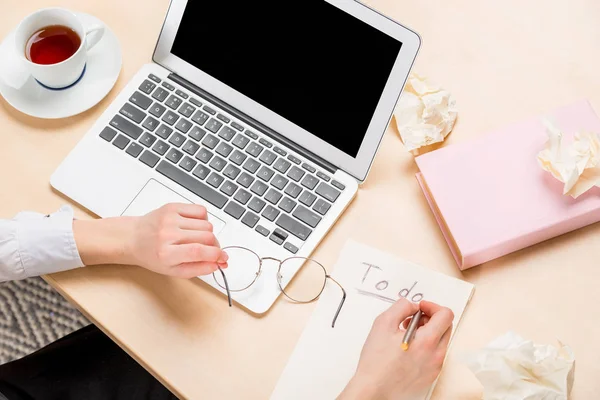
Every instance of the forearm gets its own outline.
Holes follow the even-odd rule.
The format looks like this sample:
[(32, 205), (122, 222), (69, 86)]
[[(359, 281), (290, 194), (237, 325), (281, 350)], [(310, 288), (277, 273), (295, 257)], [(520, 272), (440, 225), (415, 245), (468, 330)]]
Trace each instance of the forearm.
[(129, 264), (133, 263), (128, 245), (133, 224), (131, 222), (132, 217), (118, 217), (112, 218), (89, 220), (73, 220), (73, 231), (75, 240), (81, 259), (85, 265), (116, 264)]

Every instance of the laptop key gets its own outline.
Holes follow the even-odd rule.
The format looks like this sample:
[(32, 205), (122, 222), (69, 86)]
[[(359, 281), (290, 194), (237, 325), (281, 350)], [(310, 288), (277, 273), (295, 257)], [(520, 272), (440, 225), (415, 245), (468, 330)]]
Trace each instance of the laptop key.
[(189, 95), (182, 91), (178, 89), (178, 90), (175, 91), (176, 94), (181, 97), (185, 99), (186, 99), (190, 96)]
[(196, 108), (189, 104), (189, 103), (185, 103), (179, 108), (178, 112), (188, 118), (193, 114), (196, 109)]
[(158, 140), (158, 142), (153, 146), (152, 150), (158, 154), (160, 155), (164, 155), (168, 150), (171, 147), (164, 142), (160, 140)]
[(238, 150), (235, 150), (229, 159), (230, 161), (239, 166), (240, 165), (246, 160), (247, 156)]
[(249, 154), (255, 157), (258, 157), (264, 148), (258, 144), (253, 142), (247, 147), (245, 151)]
[(206, 131), (202, 129), (197, 126), (193, 126), (191, 130), (188, 132), (188, 136), (195, 140), (199, 142), (206, 134)]
[(182, 150), (188, 154), (193, 156), (196, 153), (200, 147), (200, 145), (188, 139), (185, 143), (182, 149)]
[(313, 210), (322, 215), (325, 215), (330, 208), (331, 207), (330, 203), (327, 202), (322, 199), (319, 199), (314, 205), (312, 208)]
[(127, 149), (126, 152), (128, 154), (135, 158), (138, 157), (141, 152), (142, 152), (143, 148), (141, 145), (136, 142), (132, 142)]
[(260, 225), (258, 225), (257, 227), (256, 225), (255, 231), (256, 231), (262, 235), (266, 237), (269, 235), (270, 231), (264, 227)]
[(159, 136), (164, 139), (166, 139), (170, 136), (173, 131), (173, 129), (164, 124), (161, 124), (155, 133)]
[(140, 85), (138, 89), (143, 92), (149, 95), (156, 86), (156, 84), (148, 80), (144, 80), (144, 82)]
[(185, 136), (179, 133), (175, 132), (170, 138), (168, 142), (178, 148), (182, 146), (185, 140)]
[(319, 172), (315, 175), (326, 182), (328, 182), (330, 181), (330, 177), (323, 173), (319, 171)]
[(167, 152), (166, 157), (167, 159), (173, 163), (176, 164), (180, 161), (183, 156), (183, 153), (174, 148), (172, 148)]
[(177, 110), (182, 103), (183, 101), (178, 97), (172, 94), (171, 94), (165, 103), (166, 105), (167, 106), (174, 110)]
[(278, 206), (281, 209), (289, 213), (293, 210), (296, 205), (296, 202), (295, 202), (291, 199), (287, 197), (284, 197), (280, 202)]
[(181, 118), (177, 123), (175, 126), (175, 128), (184, 133), (187, 133), (190, 129), (192, 127), (192, 123), (189, 121), (183, 118)]
[(218, 174), (214, 172), (213, 171), (207, 179), (207, 182), (212, 186), (216, 188), (218, 188), (224, 180), (224, 178)]
[(282, 194), (273, 189), (269, 189), (264, 198), (269, 202), (273, 204), (277, 204), (281, 198), (282, 196)]
[(236, 133), (234, 130), (227, 126), (225, 126), (220, 130), (219, 135), (222, 138), (228, 141), (229, 141), (234, 137)]
[(117, 135), (117, 132), (113, 129), (109, 127), (105, 127), (100, 134), (100, 137), (105, 140), (109, 142)]
[(178, 115), (172, 111), (169, 111), (163, 116), (162, 121), (164, 122), (171, 126), (175, 124), (179, 118), (179, 115)]
[(286, 214), (281, 214), (277, 220), (276, 225), (282, 228), (286, 231), (292, 234), (300, 239), (304, 241), (309, 237), (312, 232), (312, 230), (302, 224), (297, 220), (293, 218)]
[(197, 99), (192, 97), (189, 101), (193, 104), (198, 107), (201, 107), (202, 105), (202, 103), (198, 100)]
[(162, 87), (163, 86), (169, 90), (169, 91), (173, 91), (175, 88), (174, 86), (170, 84), (165, 81), (165, 82), (162, 83)]
[(149, 112), (151, 114), (158, 118), (160, 118), (165, 111), (166, 111), (166, 107), (156, 102), (155, 102), (150, 109)]
[(113, 145), (122, 150), (129, 144), (130, 140), (126, 137), (123, 135), (119, 134), (117, 138), (113, 141)]
[(238, 123), (234, 121), (232, 121), (231, 124), (231, 126), (235, 129), (239, 131), (243, 131), (244, 130), (243, 126)]
[(271, 179), (274, 174), (274, 171), (265, 166), (262, 166), (262, 167), (257, 174), (257, 176), (266, 182), (267, 182)]
[(275, 208), (274, 207), (269, 205), (264, 210), (261, 215), (270, 221), (274, 221), (280, 213), (280, 211)]
[(315, 228), (321, 220), (322, 218), (317, 215), (308, 209), (300, 205), (294, 211), (292, 215), (309, 226)]
[(148, 77), (152, 80), (157, 83), (160, 83), (161, 81), (161, 79), (157, 77), (157, 76), (153, 74), (148, 74), (150, 75)]
[(150, 116), (148, 116), (142, 125), (143, 127), (151, 132), (152, 132), (158, 127), (159, 123), (160, 122), (156, 119)]
[(312, 173), (315, 173), (316, 171), (316, 169), (310, 165), (306, 163), (303, 163), (301, 167)]
[(210, 134), (208, 134), (201, 143), (210, 149), (214, 149), (217, 145), (219, 143), (219, 139), (218, 139), (214, 136)]
[(244, 207), (232, 201), (230, 201), (225, 208), (224, 211), (231, 216), (236, 219), (239, 219), (245, 211)]
[(260, 163), (258, 161), (251, 158), (250, 158), (244, 163), (243, 168), (246, 170), (252, 173), (255, 173), (258, 169), (260, 167)]
[(345, 189), (345, 185), (335, 180), (334, 179), (331, 183), (333, 186), (343, 191)]
[(247, 130), (243, 133), (249, 137), (255, 140), (258, 139), (258, 135), (253, 132), (249, 130)]
[(190, 118), (196, 123), (201, 126), (204, 124), (209, 117), (208, 115), (199, 110)]
[(259, 141), (259, 143), (260, 143), (265, 146), (265, 147), (270, 148), (273, 146), (272, 143), (267, 140), (263, 138), (262, 137)]
[(282, 158), (279, 158), (275, 163), (273, 167), (274, 169), (283, 174), (285, 174), (290, 167), (291, 163)]
[(315, 192), (319, 195), (323, 197), (331, 202), (334, 202), (338, 197), (340, 193), (340, 192), (329, 185), (323, 182), (321, 182), (319, 186), (317, 188)]
[(232, 152), (233, 148), (232, 146), (224, 142), (221, 142), (217, 147), (215, 151), (224, 157), (228, 157), (231, 152)]
[(209, 149), (203, 148), (199, 150), (195, 157), (195, 158), (204, 163), (208, 163), (213, 156), (213, 153), (208, 150)]
[(245, 172), (243, 173), (242, 173), (236, 181), (239, 184), (246, 188), (247, 188), (254, 182), (255, 178)]
[(152, 95), (152, 97), (160, 102), (162, 102), (167, 98), (169, 93), (168, 91), (160, 87), (156, 89)]
[(318, 183), (318, 179), (315, 177), (311, 175), (307, 174), (304, 178), (301, 183), (301, 185), (311, 190), (315, 188)]
[(217, 120), (213, 118), (211, 118), (207, 123), (205, 127), (206, 127), (206, 129), (214, 133), (218, 132), (218, 131), (223, 125), (222, 123)]
[(230, 181), (225, 181), (219, 190), (229, 196), (231, 196), (235, 193), (238, 188), (239, 187), (232, 182)]
[(158, 165), (156, 169), (157, 171), (185, 188), (191, 192), (202, 198), (211, 204), (220, 209), (224, 206), (228, 199), (228, 198), (197, 179), (189, 175), (175, 166), (163, 160)]
[(192, 173), (199, 178), (203, 180), (204, 179), (210, 174), (210, 169), (207, 167), (203, 165), (199, 164), (194, 170)]
[(268, 188), (267, 184), (259, 180), (258, 180), (256, 181), (255, 181), (251, 188), (251, 191), (256, 194), (260, 196), (261, 196), (265, 193)]
[(250, 200), (251, 196), (251, 194), (243, 189), (239, 189), (236, 194), (235, 193), (234, 199), (244, 205)]
[(273, 150), (278, 154), (282, 156), (283, 157), (285, 157), (287, 154), (287, 152), (280, 148), (276, 146), (275, 146)]
[(180, 161), (179, 166), (188, 172), (192, 171), (193, 168), (197, 165), (197, 161), (194, 160), (188, 156), (185, 156), (181, 162)]
[(253, 213), (249, 211), (248, 210), (242, 219), (242, 223), (253, 229), (260, 219), (260, 217)]
[(213, 115), (217, 114), (216, 113), (216, 111), (207, 105), (206, 104), (203, 108), (203, 110), (204, 110), (210, 114)]
[(286, 187), (285, 192), (287, 194), (294, 199), (297, 198), (302, 191), (302, 188), (298, 185), (294, 183), (291, 183)]
[(157, 138), (151, 134), (147, 132), (145, 133), (144, 133), (140, 139), (140, 143), (147, 147), (150, 147), (156, 142)]
[(249, 142), (250, 140), (246, 137), (241, 134), (238, 134), (233, 140), (232, 144), (240, 149), (244, 149)]
[(215, 156), (210, 163), (209, 166), (219, 172), (222, 171), (225, 166), (227, 162), (223, 159), (221, 157)]
[(271, 180), (271, 185), (280, 190), (283, 190), (289, 181), (288, 179), (279, 174), (278, 173), (272, 181)]
[(122, 117), (121, 115), (115, 115), (111, 121), (110, 120), (110, 125), (136, 141), (143, 132), (143, 129)]
[(159, 157), (148, 150), (146, 150), (139, 159), (139, 161), (152, 168), (157, 164), (160, 158), (161, 157)]
[(316, 199), (316, 195), (306, 190), (304, 190), (304, 191), (299, 198), (300, 202), (308, 207), (312, 206), (312, 205)]
[(124, 115), (138, 124), (145, 118), (146, 114), (138, 108), (128, 103), (125, 103), (119, 112), (120, 112), (120, 114)]
[(286, 239), (282, 238), (274, 233), (268, 238), (272, 241), (279, 245), (283, 244), (283, 243), (285, 240)]
[(295, 246), (289, 242), (286, 242), (283, 247), (287, 250), (291, 252), (292, 254), (296, 254), (299, 249)]
[(302, 164), (300, 159), (296, 157), (291, 154), (286, 158), (294, 163), (298, 165)]
[(274, 153), (268, 150), (265, 150), (260, 157), (259, 160), (266, 164), (270, 166), (274, 162), (277, 157)]
[(150, 106), (152, 104), (152, 100), (146, 96), (141, 93), (136, 91), (129, 99), (132, 103), (141, 108), (146, 111)]
[(230, 119), (224, 115), (220, 113), (218, 114), (217, 115), (217, 119), (218, 119), (227, 124), (228, 123), (230, 122)]
[(233, 180), (238, 176), (241, 171), (240, 169), (235, 166), (231, 164), (228, 164), (224, 170), (223, 173), (225, 176)]
[(305, 175), (305, 172), (301, 169), (295, 166), (291, 168), (292, 169), (288, 172), (287, 176), (297, 182)]
[(265, 207), (266, 203), (265, 201), (257, 197), (253, 197), (248, 204), (248, 208), (249, 208), (257, 213), (258, 213)]

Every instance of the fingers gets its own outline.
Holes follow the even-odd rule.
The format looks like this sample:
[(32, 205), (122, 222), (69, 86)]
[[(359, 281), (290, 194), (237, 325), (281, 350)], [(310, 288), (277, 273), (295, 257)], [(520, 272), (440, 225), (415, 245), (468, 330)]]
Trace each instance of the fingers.
[(191, 231), (181, 231), (181, 235), (175, 243), (176, 244), (188, 244), (195, 243), (202, 244), (207, 246), (220, 247), (217, 240), (215, 236), (212, 232), (202, 231)]
[(390, 329), (394, 331), (399, 330), (401, 324), (404, 320), (412, 315), (419, 309), (417, 304), (411, 302), (407, 300), (402, 298), (394, 303), (390, 308), (381, 314), (378, 318), (379, 321)]
[[(423, 315), (419, 321), (418, 328), (423, 326), (429, 321), (429, 317), (427, 315)], [(412, 319), (412, 317), (407, 319), (402, 323), (402, 325), (403, 329), (407, 329), (409, 324)]]
[(422, 301), (420, 304), (420, 309), (429, 319), (428, 323), (422, 327), (419, 331), (421, 337), (428, 337), (432, 340), (439, 342), (447, 331), (451, 328), (454, 317), (453, 312), (448, 308), (426, 301)]
[(169, 247), (167, 258), (170, 265), (177, 265), (187, 263), (203, 262), (226, 263), (228, 259), (228, 255), (219, 248), (214, 246), (209, 246), (197, 243), (191, 243), (189, 244), (182, 244)]
[(177, 277), (185, 278), (189, 279), (194, 277), (208, 275), (216, 271), (217, 271), (218, 267), (217, 263), (211, 262), (198, 262), (196, 263), (185, 263), (178, 265), (173, 268), (173, 275)]
[(201, 219), (185, 218), (182, 217), (179, 222), (179, 228), (183, 230), (204, 231), (213, 232), (213, 225), (209, 221)]
[(453, 328), (451, 324), (450, 326), (443, 335), (439, 343), (439, 349), (446, 351), (448, 347), (449, 343), (452, 333)]
[(170, 206), (174, 208), (177, 213), (183, 217), (188, 218), (201, 219), (206, 220), (208, 215), (206, 208), (203, 206), (195, 204), (174, 203), (166, 206), (168, 207)]

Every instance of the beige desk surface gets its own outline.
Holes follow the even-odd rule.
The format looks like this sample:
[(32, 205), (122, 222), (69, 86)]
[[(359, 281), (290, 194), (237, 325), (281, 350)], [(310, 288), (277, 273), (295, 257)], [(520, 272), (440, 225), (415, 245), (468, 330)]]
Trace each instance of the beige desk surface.
[[(404, 152), (394, 128), (388, 130), (371, 172), (353, 203), (313, 256), (331, 267), (346, 239), (353, 238), (418, 263), (474, 283), (477, 287), (435, 394), (435, 399), (480, 399), (481, 387), (456, 360), (464, 351), (477, 348), (510, 329), (539, 342), (553, 343), (557, 337), (573, 347), (578, 358), (573, 399), (594, 399), (600, 391), (598, 304), (600, 300), (600, 225), (592, 226), (519, 252), (460, 275), (415, 180), (416, 167), (411, 156)], [(460, 110), (458, 123), (447, 143), (463, 142), (490, 129), (586, 96), (600, 112), (600, 4), (595, 0), (480, 1), (468, 0), (441, 1), (369, 0), (370, 5), (420, 32), (424, 42), (415, 70), (436, 80), (455, 95)], [(199, 282), (164, 278), (135, 267), (91, 267), (48, 277), (48, 281), (182, 398), (231, 398), (268, 399), (314, 305), (292, 305), (281, 298), (267, 315), (257, 319), (236, 308), (227, 309), (225, 299)], [(80, 116), (58, 121), (44, 121), (26, 117), (0, 99), (0, 218), (6, 218), (26, 208), (48, 213), (69, 200), (52, 191), (48, 183), (51, 173), (140, 66), (149, 61), (168, 5), (168, 0), (86, 0), (35, 0), (23, 1), (1, 0), (0, 37), (4, 37), (26, 14), (40, 7), (59, 5), (94, 14), (106, 22), (122, 41), (124, 65), (115, 89), (98, 106)], [(78, 217), (89, 217), (80, 208)]]

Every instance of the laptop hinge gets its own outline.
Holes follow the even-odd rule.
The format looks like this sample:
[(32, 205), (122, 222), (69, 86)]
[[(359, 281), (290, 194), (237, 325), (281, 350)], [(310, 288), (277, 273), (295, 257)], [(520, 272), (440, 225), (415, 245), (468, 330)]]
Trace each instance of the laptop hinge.
[(311, 152), (303, 148), (289, 139), (261, 123), (255, 120), (251, 117), (190, 82), (174, 73), (170, 73), (169, 78), (199, 96), (215, 104), (236, 118), (242, 121), (253, 128), (263, 133), (276, 141), (293, 150), (325, 170), (333, 174), (337, 171), (337, 167)]

